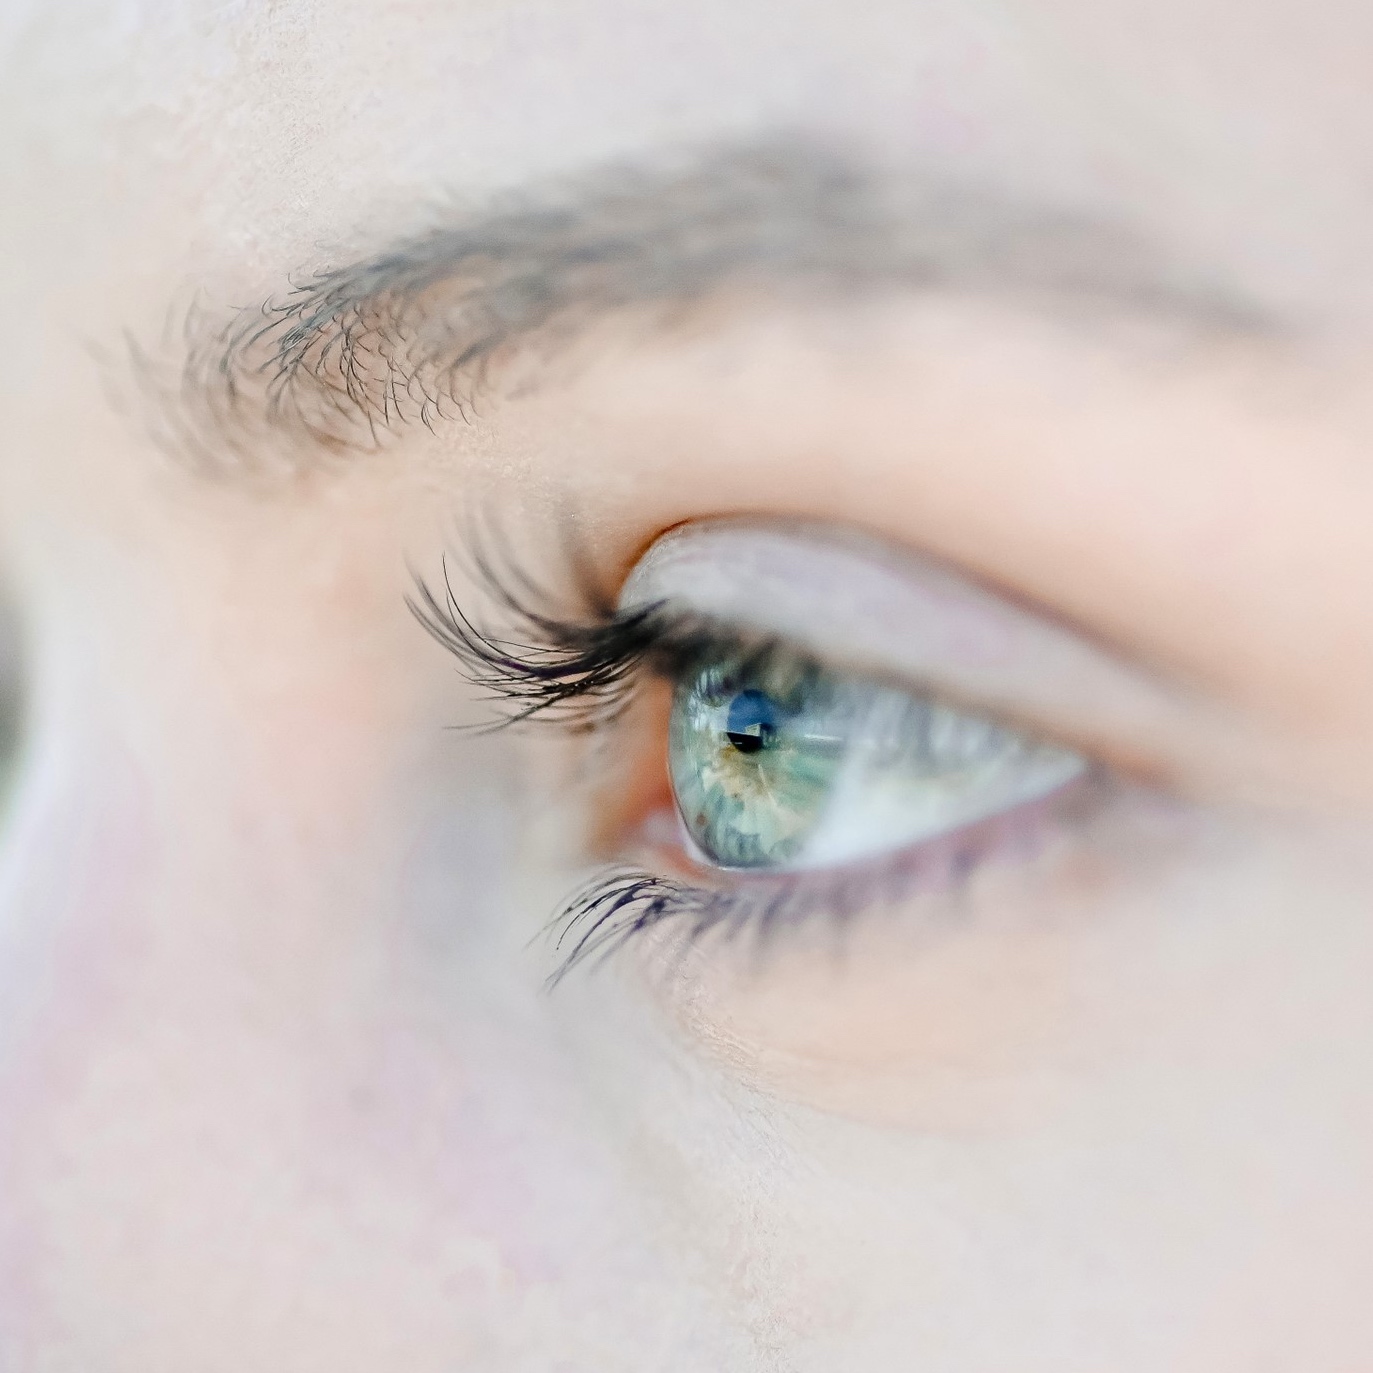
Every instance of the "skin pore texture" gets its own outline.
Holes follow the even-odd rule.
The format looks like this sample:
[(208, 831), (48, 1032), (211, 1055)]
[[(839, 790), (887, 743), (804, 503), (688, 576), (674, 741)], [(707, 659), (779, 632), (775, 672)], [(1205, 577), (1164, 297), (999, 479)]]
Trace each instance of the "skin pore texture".
[[(845, 1370), (1346, 1373), (1369, 1364), (1373, 1251), (1373, 856), (1372, 278), (1373, 8), (1348, 0), (1047, 0), (815, 3), (46, 0), (0, 14), (0, 288), (10, 340), (0, 378), (0, 587), (16, 622), (23, 737), (0, 852), (0, 1371), (14, 1373)], [(494, 735), (450, 730), (492, 712), (405, 610), (412, 569), (469, 597), (462, 532), (487, 511), (544, 580), (572, 579), (552, 550), (566, 524), (614, 583), (665, 529), (718, 515), (825, 522), (952, 569), (1187, 703), (1155, 738), (1049, 723), (1124, 779), (1109, 805), (950, 892), (906, 895), (835, 930), (814, 920), (753, 947), (675, 940), (670, 925), (547, 991), (557, 957), (541, 934), (565, 893), (660, 800), (661, 700), (626, 716), (607, 780), (584, 786), (588, 746), (549, 725)], [(326, 410), (338, 353), (308, 353), (299, 412), (270, 411), (261, 369), (326, 270), (352, 292), (367, 413)]]

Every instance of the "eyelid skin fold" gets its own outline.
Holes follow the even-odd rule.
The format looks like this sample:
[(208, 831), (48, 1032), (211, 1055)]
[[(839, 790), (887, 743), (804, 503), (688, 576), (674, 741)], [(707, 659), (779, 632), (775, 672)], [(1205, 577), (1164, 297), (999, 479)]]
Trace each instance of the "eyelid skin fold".
[(1243, 775), (1258, 758), (1250, 728), (1206, 698), (1116, 656), (1090, 639), (1013, 603), (942, 566), (854, 531), (817, 523), (731, 516), (683, 524), (660, 537), (633, 568), (618, 599), (621, 614), (656, 604), (777, 637), (841, 669), (923, 691), (1093, 750), (1110, 763), (1147, 775), (1194, 777), (1208, 772)]

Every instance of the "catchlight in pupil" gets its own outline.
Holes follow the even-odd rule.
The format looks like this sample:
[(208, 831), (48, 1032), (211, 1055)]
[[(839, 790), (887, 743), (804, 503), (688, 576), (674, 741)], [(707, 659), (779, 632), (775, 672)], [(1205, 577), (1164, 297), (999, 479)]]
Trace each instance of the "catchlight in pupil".
[(730, 743), (741, 753), (751, 754), (769, 746), (776, 735), (780, 712), (775, 702), (762, 691), (749, 689), (738, 693), (730, 704), (725, 733)]

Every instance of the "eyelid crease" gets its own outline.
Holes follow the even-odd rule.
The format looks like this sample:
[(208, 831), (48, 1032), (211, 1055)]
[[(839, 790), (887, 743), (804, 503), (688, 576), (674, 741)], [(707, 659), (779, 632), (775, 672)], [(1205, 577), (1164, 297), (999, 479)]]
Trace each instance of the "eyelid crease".
[(984, 711), (1014, 727), (1038, 731), (1145, 779), (1180, 781), (1210, 770), (1229, 780), (1253, 770), (1259, 757), (1251, 728), (1214, 702), (1124, 660), (1063, 625), (1036, 615), (946, 567), (856, 531), (816, 522), (737, 515), (692, 521), (662, 534), (633, 568), (621, 591), (617, 609), (627, 615), (650, 603), (786, 643), (837, 669), (945, 700), (951, 706)]

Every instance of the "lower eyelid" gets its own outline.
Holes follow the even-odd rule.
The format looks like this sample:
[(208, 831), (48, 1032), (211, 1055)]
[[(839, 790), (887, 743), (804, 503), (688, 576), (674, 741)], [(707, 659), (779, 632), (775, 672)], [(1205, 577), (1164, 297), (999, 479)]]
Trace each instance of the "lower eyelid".
[(555, 980), (587, 957), (607, 952), (648, 930), (672, 921), (691, 944), (713, 934), (765, 943), (783, 927), (842, 926), (859, 917), (918, 901), (923, 922), (977, 918), (978, 911), (963, 898), (978, 871), (993, 864), (1004, 873), (1029, 865), (1079, 834), (1110, 803), (1118, 788), (1107, 773), (1091, 770), (1052, 794), (920, 844), (847, 867), (762, 874), (725, 870), (696, 863), (680, 844), (676, 822), (661, 809), (646, 817), (623, 857), (642, 866), (615, 870), (569, 902), (556, 922), (563, 961)]
[(828, 877), (892, 882), (897, 899), (922, 891), (951, 890), (983, 861), (998, 855), (1010, 861), (1029, 859), (1041, 851), (1050, 834), (1081, 823), (1106, 802), (1112, 790), (1110, 775), (1099, 769), (1089, 769), (1051, 793), (930, 838), (848, 864), (766, 871), (723, 868), (693, 859), (689, 849), (679, 844), (677, 849), (696, 879), (764, 887), (780, 882), (794, 888), (807, 884), (823, 886)]

